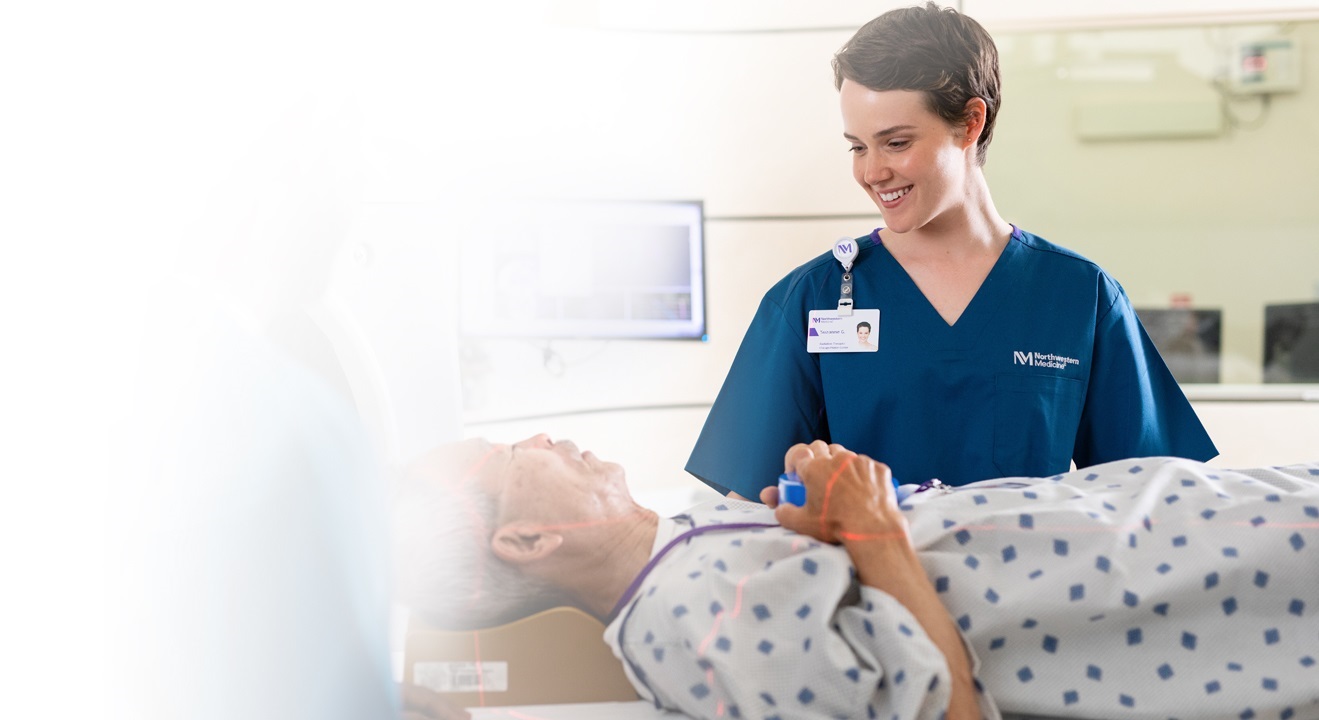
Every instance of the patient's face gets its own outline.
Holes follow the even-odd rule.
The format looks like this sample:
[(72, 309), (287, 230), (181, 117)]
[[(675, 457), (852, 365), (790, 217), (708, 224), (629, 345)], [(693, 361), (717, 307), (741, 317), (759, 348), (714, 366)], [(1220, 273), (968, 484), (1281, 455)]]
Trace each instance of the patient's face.
[(589, 451), (581, 452), (572, 441), (552, 441), (547, 435), (541, 434), (511, 445), (488, 445), (479, 478), (485, 492), (498, 500), (500, 522), (527, 521), (553, 523), (596, 520), (609, 517), (613, 512), (633, 507), (627, 491), (622, 467), (616, 463), (602, 461)]

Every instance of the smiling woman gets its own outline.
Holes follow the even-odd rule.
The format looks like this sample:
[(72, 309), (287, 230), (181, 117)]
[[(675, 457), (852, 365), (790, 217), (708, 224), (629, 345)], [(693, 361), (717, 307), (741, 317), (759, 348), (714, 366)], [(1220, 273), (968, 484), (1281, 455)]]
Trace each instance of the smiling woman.
[[(860, 253), (844, 265), (825, 253), (787, 275), (764, 296), (687, 465), (687, 470), (717, 490), (754, 498), (778, 476), (776, 454), (792, 444), (823, 438), (884, 459), (906, 483), (938, 478), (954, 486), (997, 476), (1048, 475), (1120, 458), (1168, 454), (1206, 461), (1218, 452), (1142, 327), (1120, 285), (1093, 262), (1005, 221), (994, 205), (983, 169), (1002, 99), (996, 44), (977, 22), (958, 12), (931, 4), (888, 12), (863, 26), (835, 55), (833, 66), (845, 137), (853, 157), (853, 177), (884, 217), (885, 226), (857, 238)], [(857, 342), (834, 349), (807, 342), (814, 325), (834, 317), (877, 320)], [(1032, 362), (1038, 355), (1069, 358), (1053, 365)]]

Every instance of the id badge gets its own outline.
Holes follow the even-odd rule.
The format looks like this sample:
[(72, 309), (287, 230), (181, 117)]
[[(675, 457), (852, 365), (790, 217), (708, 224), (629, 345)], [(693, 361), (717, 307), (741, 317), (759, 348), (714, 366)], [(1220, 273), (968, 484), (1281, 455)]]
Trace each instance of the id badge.
[(836, 353), (873, 352), (878, 350), (879, 309), (857, 309), (850, 315), (841, 315), (835, 310), (820, 310), (810, 311), (808, 315), (807, 347), (808, 353)]

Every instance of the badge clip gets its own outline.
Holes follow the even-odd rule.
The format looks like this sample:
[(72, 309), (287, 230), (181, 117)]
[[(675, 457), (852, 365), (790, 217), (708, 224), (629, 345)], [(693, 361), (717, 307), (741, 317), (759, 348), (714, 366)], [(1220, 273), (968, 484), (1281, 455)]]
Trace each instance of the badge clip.
[(835, 242), (833, 248), (833, 254), (843, 267), (843, 272), (841, 288), (837, 311), (838, 316), (848, 316), (852, 315), (854, 305), (852, 295), (853, 284), (851, 270), (855, 258), (859, 251), (858, 243), (855, 239), (844, 237)]
[(850, 316), (853, 311), (852, 286), (852, 276), (850, 272), (845, 272), (842, 277), (842, 281), (840, 297), (838, 305), (838, 314), (841, 316)]

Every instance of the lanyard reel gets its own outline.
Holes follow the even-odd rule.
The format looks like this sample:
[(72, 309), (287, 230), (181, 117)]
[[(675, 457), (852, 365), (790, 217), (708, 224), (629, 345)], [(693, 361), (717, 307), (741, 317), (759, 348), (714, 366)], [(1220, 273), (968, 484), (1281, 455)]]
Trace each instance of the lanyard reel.
[(852, 238), (844, 237), (835, 242), (833, 248), (833, 254), (843, 267), (843, 271), (840, 294), (837, 311), (837, 316), (851, 316), (853, 312), (853, 280), (851, 271), (853, 262), (859, 251), (858, 242)]
[(806, 351), (812, 354), (845, 353), (869, 353), (878, 351), (878, 345), (870, 341), (879, 328), (879, 308), (859, 309), (855, 307), (853, 293), (854, 287), (853, 266), (860, 249), (858, 240), (851, 238), (841, 238), (833, 243), (832, 254), (842, 267), (840, 293), (836, 310), (809, 310), (804, 328)]

